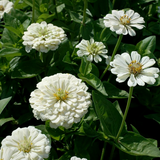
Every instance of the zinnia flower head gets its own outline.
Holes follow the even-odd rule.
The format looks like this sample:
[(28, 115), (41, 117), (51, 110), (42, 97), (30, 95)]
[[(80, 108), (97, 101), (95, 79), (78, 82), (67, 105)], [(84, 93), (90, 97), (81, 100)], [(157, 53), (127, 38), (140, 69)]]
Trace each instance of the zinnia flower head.
[(66, 38), (66, 34), (65, 34), (63, 29), (59, 27), (55, 26), (52, 24), (48, 24), (44, 21), (39, 24), (40, 23), (33, 23), (28, 27), (26, 32), (24, 32), (24, 34), (22, 38), (24, 40), (23, 43), (23, 45), (27, 46), (25, 48), (26, 52), (28, 52), (29, 53), (31, 49), (35, 49), (38, 51), (47, 53), (50, 50), (54, 51), (55, 50), (56, 50), (61, 42)]
[(76, 48), (79, 48), (78, 52), (77, 50), (77, 54), (79, 57), (86, 56), (87, 56), (87, 60), (89, 61), (93, 61), (93, 60), (97, 63), (103, 60), (102, 59), (100, 56), (104, 57), (105, 58), (109, 57), (105, 54), (109, 51), (106, 49), (105, 50), (106, 46), (101, 42), (94, 42), (94, 39), (89, 40), (91, 41), (85, 40), (83, 39), (77, 46), (76, 44)]
[(82, 158), (82, 159), (75, 156), (73, 156), (73, 158), (72, 156), (70, 160), (88, 160), (86, 158)]
[(134, 12), (134, 11), (130, 9), (131, 10), (126, 11), (126, 12), (123, 10), (118, 11), (116, 10), (112, 10), (112, 14), (107, 14), (104, 18), (104, 25), (109, 28), (110, 28), (111, 31), (116, 32), (116, 34), (120, 34), (127, 35), (129, 33), (130, 36), (135, 36), (136, 34), (136, 32), (131, 28), (133, 27), (137, 27), (135, 28), (141, 29), (145, 26), (141, 24), (146, 22), (144, 21), (143, 17), (139, 17), (141, 16), (136, 12)]
[(144, 87), (145, 83), (150, 84), (154, 84), (156, 80), (154, 79), (158, 77), (159, 69), (151, 66), (155, 64), (155, 60), (153, 59), (151, 59), (147, 56), (145, 56), (141, 58), (141, 55), (137, 53), (139, 52), (133, 51), (131, 53), (131, 57), (128, 53), (124, 53), (120, 55), (118, 53), (115, 57), (115, 59), (109, 64), (113, 67), (111, 70), (112, 73), (117, 75), (117, 77), (116, 81), (120, 82), (118, 83), (124, 82), (129, 76), (128, 85), (128, 86), (133, 87), (137, 85), (137, 84)]
[(50, 120), (50, 127), (55, 128), (62, 126), (66, 128), (67, 129), (71, 127), (73, 123), (78, 123), (83, 116), (87, 113), (89, 105), (91, 104), (91, 94), (87, 92), (88, 87), (81, 80), (70, 74), (65, 74), (59, 73), (52, 76), (46, 77), (42, 79), (42, 81), (37, 84), (37, 89), (32, 92), (29, 101), (33, 110), (33, 111), (35, 118), (40, 119), (43, 121)]
[[(45, 136), (47, 135), (42, 134), (41, 131), (32, 126), (28, 126), (30, 127), (19, 128), (13, 131), (11, 136), (7, 136), (6, 138), (2, 140), (2, 148), (6, 149), (7, 148), (11, 150), (11, 151), (14, 150), (14, 154), (13, 152), (12, 157), (14, 160), (23, 160), (21, 159), (30, 160), (43, 160), (43, 158), (48, 158), (51, 146), (50, 143), (49, 139)], [(6, 160), (5, 158), (4, 160)]]
[(4, 15), (4, 13), (10, 13), (10, 12), (13, 7), (13, 3), (7, 0), (0, 0), (0, 19), (2, 19)]

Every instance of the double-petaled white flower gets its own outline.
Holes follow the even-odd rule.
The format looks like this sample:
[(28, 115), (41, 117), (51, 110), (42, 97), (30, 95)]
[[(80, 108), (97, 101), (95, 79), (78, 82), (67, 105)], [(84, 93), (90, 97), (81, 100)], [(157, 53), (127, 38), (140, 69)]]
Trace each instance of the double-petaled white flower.
[(10, 13), (10, 12), (13, 7), (13, 3), (7, 0), (0, 0), (0, 19), (2, 19), (4, 15), (4, 13)]
[(107, 47), (101, 42), (94, 42), (94, 39), (89, 40), (91, 41), (85, 40), (83, 39), (77, 46), (76, 44), (76, 48), (79, 48), (78, 52), (77, 50), (77, 54), (79, 57), (86, 56), (87, 56), (87, 60), (89, 61), (93, 61), (93, 60), (97, 63), (103, 60), (102, 59), (100, 56), (105, 57), (103, 58), (107, 58), (109, 57), (105, 54), (109, 51), (105, 48)]
[[(11, 160), (23, 160), (21, 159), (30, 160), (43, 160), (44, 158), (48, 158), (51, 146), (50, 143), (49, 139), (43, 134), (42, 135), (41, 131), (32, 126), (28, 126), (30, 127), (19, 128), (13, 131), (11, 136), (7, 136), (6, 138), (2, 140), (2, 144), (3, 152), (1, 149), (1, 153), (4, 152), (5, 154), (10, 153), (8, 154), (12, 154), (12, 156), (10, 155), (12, 157)], [(4, 155), (4, 158), (4, 160), (7, 160), (5, 157), (7, 157), (7, 155)]]
[(40, 23), (33, 23), (28, 27), (26, 32), (24, 32), (24, 34), (22, 38), (24, 40), (23, 43), (23, 45), (27, 46), (25, 48), (26, 52), (28, 52), (29, 53), (31, 49), (35, 49), (38, 51), (47, 53), (50, 50), (54, 51), (55, 50), (56, 50), (61, 42), (66, 38), (66, 34), (65, 34), (63, 29), (59, 27), (55, 26), (52, 24), (48, 24), (44, 21), (39, 24)]
[(133, 27), (137, 27), (135, 28), (141, 29), (145, 26), (141, 24), (146, 22), (144, 21), (143, 17), (139, 17), (141, 16), (136, 12), (134, 12), (134, 11), (130, 9), (131, 10), (126, 11), (126, 12), (123, 10), (118, 11), (116, 10), (112, 10), (112, 14), (107, 14), (104, 18), (104, 25), (109, 28), (110, 28), (111, 31), (116, 32), (116, 34), (120, 34), (127, 35), (129, 33), (130, 36), (135, 36), (136, 34), (136, 32), (131, 28)]
[(70, 74), (65, 74), (59, 73), (52, 76), (46, 77), (42, 79), (42, 81), (37, 84), (37, 89), (32, 92), (29, 101), (33, 110), (33, 111), (35, 118), (43, 120), (43, 121), (50, 120), (50, 126), (53, 128), (57, 128), (58, 126), (62, 126), (66, 128), (67, 129), (71, 127), (73, 123), (78, 123), (83, 116), (87, 113), (89, 105), (91, 104), (91, 94), (87, 92), (88, 87), (81, 80)]
[(73, 158), (72, 156), (70, 160), (88, 160), (86, 158), (82, 158), (82, 159), (75, 156), (73, 156)]
[(145, 83), (150, 84), (154, 84), (156, 80), (154, 79), (158, 77), (159, 69), (155, 67), (150, 67), (155, 64), (155, 60), (154, 59), (150, 59), (148, 56), (140, 57), (142, 56), (135, 51), (132, 51), (131, 53), (131, 57), (128, 53), (124, 53), (120, 55), (118, 53), (115, 57), (115, 59), (109, 64), (113, 67), (111, 70), (112, 73), (117, 75), (117, 77), (116, 81), (121, 82), (119, 83), (124, 82), (129, 76), (128, 85), (128, 86), (133, 87), (137, 85), (137, 84), (144, 87)]

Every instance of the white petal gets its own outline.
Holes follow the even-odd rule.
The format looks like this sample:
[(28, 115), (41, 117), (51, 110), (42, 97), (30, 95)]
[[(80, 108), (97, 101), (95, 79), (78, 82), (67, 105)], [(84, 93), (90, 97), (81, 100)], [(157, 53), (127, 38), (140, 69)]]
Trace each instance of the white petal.
[(135, 87), (137, 84), (137, 82), (133, 74), (131, 74), (129, 79), (127, 83), (129, 87)]
[(135, 36), (136, 34), (136, 32), (128, 25), (126, 25), (127, 28), (130, 36)]
[(139, 55), (137, 51), (132, 51), (131, 54), (132, 61), (136, 60), (136, 63), (140, 62), (140, 57), (141, 59), (140, 53)]
[(147, 68), (155, 64), (155, 60), (153, 59), (151, 59), (143, 65), (142, 68), (143, 69)]
[(129, 54), (126, 52), (124, 53), (121, 54), (121, 55), (125, 61), (129, 64), (131, 63), (131, 59)]

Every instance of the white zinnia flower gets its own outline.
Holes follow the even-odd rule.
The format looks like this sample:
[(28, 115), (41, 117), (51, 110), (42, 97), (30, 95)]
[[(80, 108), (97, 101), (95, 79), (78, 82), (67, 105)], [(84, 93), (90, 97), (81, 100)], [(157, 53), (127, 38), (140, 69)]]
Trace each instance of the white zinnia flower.
[[(145, 83), (150, 84), (154, 84), (155, 82), (155, 78), (156, 78), (160, 75), (156, 74), (159, 72), (159, 69), (151, 66), (155, 64), (155, 60), (153, 59), (149, 59), (149, 57), (148, 56), (144, 56), (143, 58), (140, 57), (142, 56), (135, 51), (132, 51), (131, 53), (131, 57), (128, 53), (124, 53), (120, 55), (118, 53), (115, 57), (115, 59), (109, 64), (113, 67), (111, 70), (112, 73), (117, 75), (117, 77), (116, 81), (121, 82), (119, 83), (124, 82), (129, 76), (128, 85), (129, 86), (136, 86), (137, 84), (144, 87)], [(150, 67), (152, 68), (149, 68)]]
[(73, 156), (73, 158), (72, 156), (70, 160), (88, 160), (86, 158), (82, 158), (82, 159), (75, 156)]
[(50, 120), (50, 127), (55, 128), (59, 126), (63, 126), (67, 129), (71, 127), (73, 123), (78, 123), (83, 116), (87, 113), (87, 109), (91, 103), (90, 97), (91, 99), (91, 94), (87, 92), (88, 87), (79, 79), (74, 76), (70, 74), (65, 74), (59, 73), (52, 76), (46, 77), (42, 79), (42, 81), (37, 84), (37, 89), (32, 92), (29, 101), (33, 110), (34, 116), (38, 119), (40, 119), (44, 121), (49, 120)]
[(13, 3), (7, 0), (0, 0), (0, 19), (2, 19), (4, 15), (4, 13), (10, 13), (10, 12), (13, 7)]
[(94, 42), (94, 39), (89, 40), (91, 41), (85, 40), (84, 39), (75, 47), (81, 49), (77, 51), (77, 55), (80, 57), (85, 56), (87, 56), (87, 60), (89, 61), (93, 61), (94, 60), (97, 64), (100, 61), (102, 61), (102, 58), (100, 56), (104, 57), (105, 58), (109, 57), (106, 54), (108, 51), (105, 46), (102, 42)]
[(1, 148), (0, 153), (0, 160), (12, 160), (12, 156), (15, 151), (16, 150), (11, 149), (7, 147), (3, 147), (5, 148)]
[(142, 18), (144, 17), (140, 17), (140, 15), (136, 12), (134, 12), (134, 11), (130, 9), (131, 10), (126, 11), (126, 12), (123, 10), (118, 11), (116, 10), (112, 10), (112, 14), (107, 14), (104, 18), (104, 22), (105, 26), (110, 28), (111, 31), (116, 32), (116, 34), (120, 34), (127, 35), (129, 33), (130, 36), (135, 36), (136, 34), (136, 32), (131, 28), (133, 27), (137, 27), (135, 28), (141, 29), (145, 26), (140, 23), (145, 23), (144, 19)]
[(37, 50), (38, 51), (47, 53), (50, 50), (54, 51), (55, 50), (56, 50), (61, 42), (66, 38), (66, 34), (65, 34), (63, 29), (59, 27), (55, 26), (52, 24), (48, 24), (44, 21), (39, 24), (40, 23), (33, 23), (28, 27), (26, 32), (24, 32), (24, 36), (21, 38), (24, 40), (23, 43), (23, 45), (27, 46), (25, 48), (26, 52), (28, 52), (29, 53), (32, 48)]
[[(6, 138), (2, 140), (2, 148), (7, 148), (11, 150), (14, 150), (14, 154), (12, 156), (13, 159), (16, 160), (23, 160), (21, 159), (30, 160), (43, 160), (44, 158), (48, 158), (51, 146), (50, 143), (49, 139), (45, 136), (47, 135), (42, 134), (41, 131), (32, 126), (28, 126), (30, 127), (18, 128), (13, 131), (11, 136), (7, 136)], [(5, 158), (4, 160), (6, 160)]]

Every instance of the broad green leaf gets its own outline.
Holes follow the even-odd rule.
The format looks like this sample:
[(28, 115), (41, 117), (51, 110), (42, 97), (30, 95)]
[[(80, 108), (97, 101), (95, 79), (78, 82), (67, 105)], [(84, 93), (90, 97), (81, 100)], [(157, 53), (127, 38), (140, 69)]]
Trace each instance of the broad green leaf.
[[(10, 62), (11, 68), (11, 77), (14, 78), (30, 78), (35, 76), (41, 73), (44, 69), (43, 70), (43, 65), (41, 61), (37, 59), (33, 60), (28, 60), (28, 59), (24, 57), (18, 58), (20, 57), (16, 57)], [(17, 63), (16, 61), (17, 59)]]
[(99, 70), (97, 66), (93, 63), (91, 63), (92, 65), (92, 69), (91, 73), (98, 77), (99, 77)]
[(155, 120), (156, 122), (160, 124), (160, 113), (155, 113), (157, 114), (153, 114), (145, 115), (146, 118)]
[(9, 98), (5, 98), (1, 100), (0, 101), (0, 115), (4, 109), (11, 99), (13, 97), (7, 97)]
[(82, 38), (83, 39), (89, 40), (92, 36), (93, 37), (92, 29), (93, 31), (93, 25), (91, 23), (87, 23), (87, 24), (81, 26), (81, 30)]
[(81, 64), (79, 70), (80, 73), (84, 76), (90, 73), (92, 69), (92, 65), (90, 61), (89, 60), (88, 62), (86, 57), (82, 57), (81, 60)]
[(8, 48), (4, 48), (0, 50), (0, 57), (11, 57), (20, 56), (21, 54), (21, 53), (20, 49), (12, 47), (6, 47)]
[(0, 121), (0, 126), (1, 126), (7, 122), (15, 120), (13, 117), (9, 117), (11, 118), (1, 118)]
[(156, 36), (152, 36), (148, 37), (144, 39), (138, 43), (137, 42), (136, 48), (139, 54), (141, 54), (143, 56), (144, 55), (146, 51), (150, 51), (152, 54), (154, 52), (156, 45)]
[(118, 148), (126, 153), (131, 154), (129, 155), (139, 156), (143, 156), (156, 157), (160, 157), (160, 151), (156, 145), (155, 147), (155, 144), (149, 139), (145, 138), (139, 134), (132, 132), (129, 131), (125, 136), (120, 138), (119, 140), (116, 144), (116, 145)]
[[(11, 26), (5, 26), (5, 28), (6, 28), (15, 34), (20, 38), (22, 37), (22, 32), (18, 29), (15, 28)], [(22, 27), (21, 26), (21, 28), (22, 28)]]
[(104, 87), (103, 84), (100, 79), (91, 73), (88, 74), (84, 76), (82, 74), (78, 74), (79, 79), (80, 78), (95, 89), (101, 93), (106, 96), (108, 95), (106, 92)]
[(51, 122), (47, 121), (46, 121), (45, 125), (48, 132), (50, 136), (54, 139), (58, 141), (62, 140), (65, 136), (65, 133), (59, 128), (55, 129), (50, 127), (49, 123)]
[(155, 34), (160, 35), (160, 23), (154, 22), (150, 22), (148, 25), (148, 30)]
[(92, 96), (95, 108), (97, 115), (100, 120), (101, 124), (103, 130), (107, 137), (108, 136), (114, 138), (116, 137), (119, 130), (120, 124), (121, 126), (122, 117), (119, 113), (115, 107), (106, 97), (95, 91), (93, 91), (92, 94)]
[(112, 98), (121, 99), (128, 98), (128, 93), (126, 91), (122, 90), (119, 89), (110, 83), (105, 81), (106, 82), (103, 82), (105, 88), (108, 95), (108, 98)]

